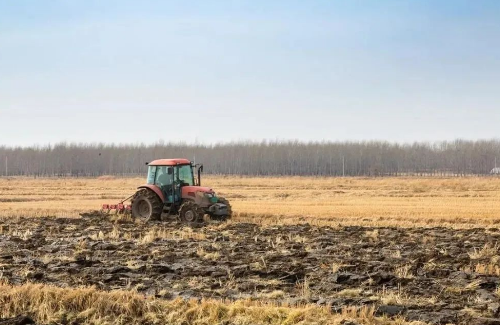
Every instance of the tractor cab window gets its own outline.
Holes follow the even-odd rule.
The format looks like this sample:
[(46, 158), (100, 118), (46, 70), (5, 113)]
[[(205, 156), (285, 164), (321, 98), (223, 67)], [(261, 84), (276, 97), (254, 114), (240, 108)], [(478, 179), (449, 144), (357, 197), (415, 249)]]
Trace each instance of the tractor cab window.
[(155, 184), (161, 188), (161, 187), (165, 186), (172, 185), (173, 179), (173, 171), (172, 167), (164, 166), (158, 166), (156, 171), (156, 175)]
[(147, 183), (147, 184), (151, 184), (151, 185), (155, 184), (155, 178), (156, 174), (157, 166), (149, 166), (148, 170)]
[(178, 169), (179, 174), (179, 178), (182, 183), (185, 183), (191, 186), (195, 185), (194, 184), (194, 182), (193, 175), (191, 165), (180, 165)]

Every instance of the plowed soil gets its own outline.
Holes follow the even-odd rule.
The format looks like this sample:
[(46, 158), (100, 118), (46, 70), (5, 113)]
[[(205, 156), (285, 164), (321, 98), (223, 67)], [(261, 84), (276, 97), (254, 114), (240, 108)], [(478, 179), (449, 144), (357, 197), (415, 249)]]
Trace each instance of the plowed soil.
[(151, 223), (116, 220), (105, 216), (92, 215), (79, 218), (29, 218), (1, 219), (0, 224), (0, 277), (15, 285), (29, 281), (53, 284), (63, 287), (87, 285), (106, 290), (121, 288), (169, 299), (178, 297), (189, 298), (254, 299), (293, 304), (312, 303), (331, 306), (332, 310), (339, 311), (346, 306), (374, 305), (378, 313), (394, 317), (400, 315), (408, 320), (421, 320), (432, 324), (492, 322), (500, 310), (497, 288), (500, 284), (499, 271), (500, 259), (497, 245), (500, 235), (499, 229), (478, 229), (456, 230), (441, 228), (314, 227), (307, 225), (290, 225), (266, 227), (245, 223), (230, 223), (195, 229), (186, 228), (176, 223)]

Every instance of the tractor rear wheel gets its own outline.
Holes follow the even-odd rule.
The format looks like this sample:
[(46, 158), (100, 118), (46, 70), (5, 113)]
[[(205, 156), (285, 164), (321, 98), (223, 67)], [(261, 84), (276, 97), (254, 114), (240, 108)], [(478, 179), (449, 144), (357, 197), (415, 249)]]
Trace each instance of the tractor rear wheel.
[(141, 189), (137, 191), (131, 200), (132, 217), (136, 217), (141, 218), (147, 220), (160, 220), (163, 208), (163, 204), (160, 199), (153, 191), (146, 189)]
[(203, 209), (198, 206), (195, 202), (189, 201), (185, 201), (181, 206), (179, 210), (179, 217), (182, 222), (189, 225), (199, 225), (204, 222), (203, 218), (205, 213)]

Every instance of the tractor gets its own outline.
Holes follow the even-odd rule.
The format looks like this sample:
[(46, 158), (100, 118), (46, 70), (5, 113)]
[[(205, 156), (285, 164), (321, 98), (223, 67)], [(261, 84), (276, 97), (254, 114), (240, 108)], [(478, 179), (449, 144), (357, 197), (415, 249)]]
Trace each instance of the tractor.
[[(188, 224), (200, 224), (206, 221), (205, 216), (209, 216), (211, 220), (225, 221), (231, 217), (232, 211), (229, 203), (224, 197), (218, 197), (210, 187), (201, 187), (201, 174), (203, 170), (203, 165), (193, 163), (186, 159), (159, 159), (148, 163), (147, 184), (138, 187), (137, 192), (131, 196), (131, 206), (121, 204), (113, 206), (104, 205), (103, 209), (108, 208), (117, 209), (118, 214), (124, 211), (131, 212), (133, 218), (140, 218), (148, 220), (161, 220), (162, 214), (166, 214), (169, 216), (176, 215), (181, 222)], [(197, 179), (193, 176), (197, 171)]]

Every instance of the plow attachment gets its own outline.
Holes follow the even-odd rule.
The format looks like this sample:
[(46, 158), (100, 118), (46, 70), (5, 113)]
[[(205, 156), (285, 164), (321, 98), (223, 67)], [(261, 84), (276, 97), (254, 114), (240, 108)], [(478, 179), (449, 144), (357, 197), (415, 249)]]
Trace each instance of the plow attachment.
[(105, 213), (109, 214), (114, 211), (116, 215), (117, 214), (131, 214), (132, 210), (132, 209), (131, 205), (123, 203), (125, 202), (133, 197), (133, 195), (132, 195), (117, 204), (103, 204), (101, 209), (101, 213)]
[(101, 210), (101, 212), (110, 214), (113, 210), (116, 214), (131, 214), (131, 205), (123, 204), (124, 203), (121, 203), (117, 204), (103, 204)]

